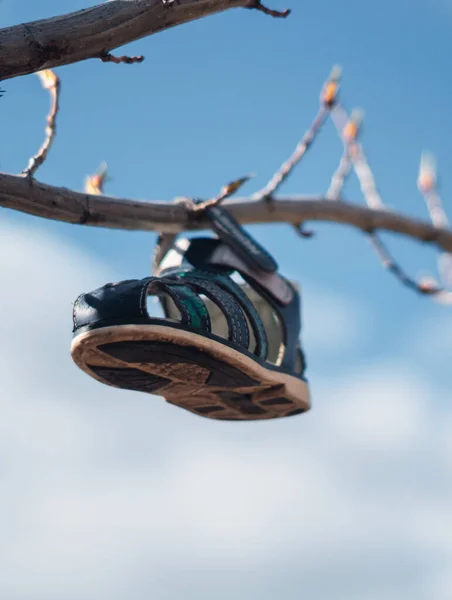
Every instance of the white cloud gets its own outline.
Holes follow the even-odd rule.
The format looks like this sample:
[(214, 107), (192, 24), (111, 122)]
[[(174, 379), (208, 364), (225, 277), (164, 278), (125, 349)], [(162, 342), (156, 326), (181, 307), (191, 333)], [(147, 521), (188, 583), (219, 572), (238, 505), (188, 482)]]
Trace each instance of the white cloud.
[[(451, 408), (440, 416), (428, 409), (433, 387), (406, 367), (382, 365), (314, 384), (314, 409), (309, 415), (279, 422), (251, 424), (217, 424), (165, 405), (160, 399), (109, 388), (89, 379), (72, 364), (69, 353), (72, 303), (78, 294), (117, 278), (109, 268), (76, 249), (38, 230), (0, 226), (2, 292), (0, 296), (0, 466), (1, 480), (0, 513), (0, 597), (9, 600), (123, 600), (130, 598), (247, 600), (254, 598), (365, 600), (405, 598), (442, 600), (452, 585), (452, 533), (448, 527), (452, 494), (450, 447)], [(344, 344), (348, 335), (338, 335), (335, 344)], [(354, 326), (349, 315), (346, 333)], [(312, 307), (305, 306), (307, 320)]]
[(354, 299), (343, 296), (329, 289), (324, 289), (309, 285), (304, 285), (302, 289), (303, 307), (303, 332), (302, 337), (304, 346), (312, 353), (318, 352), (325, 356), (337, 356), (359, 347), (369, 338), (372, 327), (371, 320), (366, 308)]
[(450, 371), (450, 363), (452, 355), (452, 311), (451, 307), (441, 307), (441, 310), (437, 310), (434, 317), (428, 317), (421, 323), (416, 326), (415, 330), (411, 332), (411, 336), (410, 345), (417, 356), (425, 362), (428, 367), (432, 367), (448, 372)]
[(344, 378), (339, 392), (331, 388), (329, 395), (335, 397), (335, 403), (330, 408), (329, 418), (335, 428), (348, 443), (354, 443), (375, 451), (390, 453), (399, 452), (416, 444), (416, 440), (423, 433), (429, 393), (420, 377), (407, 371), (403, 373), (396, 372), (393, 366), (379, 364), (377, 369), (366, 369), (361, 367), (360, 372)]

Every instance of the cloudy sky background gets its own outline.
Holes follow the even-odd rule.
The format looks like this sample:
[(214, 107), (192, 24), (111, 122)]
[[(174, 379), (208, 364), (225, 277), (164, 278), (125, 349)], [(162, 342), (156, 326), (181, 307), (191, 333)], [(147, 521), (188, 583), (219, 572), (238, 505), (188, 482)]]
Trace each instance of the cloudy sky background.
[[(0, 597), (9, 600), (227, 599), (410, 600), (450, 600), (452, 585), (452, 368), (452, 312), (407, 292), (382, 271), (361, 235), (332, 225), (316, 225), (317, 238), (304, 243), (286, 226), (251, 228), (276, 255), (283, 271), (300, 282), (304, 291), (304, 335), (314, 407), (305, 417), (255, 424), (223, 424), (196, 418), (153, 397), (106, 388), (79, 372), (69, 359), (72, 303), (78, 294), (113, 280), (148, 275), (154, 234), (102, 231), (49, 222), (3, 210), (0, 214), (0, 382)], [(306, 3), (284, 22), (246, 11), (234, 11), (135, 43), (126, 51), (147, 55), (143, 65), (119, 66), (90, 62), (59, 69), (63, 90), (57, 142), (38, 178), (81, 190), (84, 178), (106, 159), (113, 178), (107, 190), (115, 196), (166, 199), (179, 195), (209, 196), (232, 178), (254, 170), (258, 175), (249, 192), (257, 189), (290, 152), (317, 109), (318, 90), (335, 62), (344, 65), (344, 104), (366, 107), (365, 145), (386, 202), (392, 207), (426, 218), (415, 184), (421, 150), (435, 150), (442, 173), (443, 196), (451, 198), (452, 118), (448, 111), (452, 85), (450, 62), (452, 12), (445, 1), (385, 0), (371, 7), (352, 0), (345, 5)], [(18, 173), (41, 142), (48, 99), (35, 75), (4, 82), (7, 93), (2, 100), (0, 169)], [(312, 153), (283, 189), (289, 193), (325, 191), (341, 152), (331, 124)], [(91, 5), (89, 1), (48, 0), (37, 3), (4, 0), (0, 5), (2, 27)], [(435, 268), (435, 253), (412, 243), (388, 238), (414, 274), (426, 273)], [(357, 182), (350, 182), (346, 197), (361, 202)]]

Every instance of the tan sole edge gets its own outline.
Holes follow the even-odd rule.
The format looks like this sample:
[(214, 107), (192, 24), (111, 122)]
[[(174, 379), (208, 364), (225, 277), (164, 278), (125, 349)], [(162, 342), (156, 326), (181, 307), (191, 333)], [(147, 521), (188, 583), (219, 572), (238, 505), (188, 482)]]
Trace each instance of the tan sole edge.
[[(93, 330), (81, 334), (73, 339), (71, 347), (72, 358), (79, 368), (100, 382), (112, 385), (90, 369), (89, 365), (101, 367), (134, 368), (156, 375), (171, 378), (174, 383), (153, 393), (164, 396), (168, 402), (199, 414), (195, 409), (201, 404), (213, 404), (212, 395), (215, 391), (203, 384), (210, 372), (201, 365), (197, 368), (183, 364), (177, 365), (130, 363), (103, 353), (97, 346), (110, 343), (148, 341), (164, 342), (177, 346), (190, 346), (240, 371), (261, 384), (257, 392), (259, 402), (275, 395), (275, 390), (292, 402), (291, 411), (284, 407), (266, 407), (266, 416), (251, 416), (252, 421), (287, 416), (295, 408), (306, 412), (310, 407), (310, 395), (307, 383), (299, 378), (267, 369), (245, 355), (214, 340), (189, 332), (161, 325), (120, 325)], [(243, 420), (244, 416), (225, 403), (221, 416), (209, 415), (209, 418), (222, 419)], [(235, 392), (245, 394), (256, 390), (255, 385), (252, 389), (236, 388)], [(217, 388), (223, 390), (229, 388)]]

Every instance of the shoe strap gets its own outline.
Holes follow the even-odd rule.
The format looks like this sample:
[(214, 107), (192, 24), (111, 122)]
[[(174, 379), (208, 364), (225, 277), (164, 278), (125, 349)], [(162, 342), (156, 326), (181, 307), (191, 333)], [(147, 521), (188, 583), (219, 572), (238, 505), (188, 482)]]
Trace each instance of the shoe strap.
[(218, 239), (212, 238), (195, 238), (190, 240), (186, 238), (176, 240), (173, 246), (162, 259), (155, 272), (156, 275), (162, 275), (171, 272), (177, 272), (194, 268), (200, 269), (220, 267), (221, 271), (230, 272), (236, 271), (245, 277), (257, 282), (271, 296), (280, 304), (284, 306), (290, 304), (295, 296), (293, 288), (286, 279), (276, 272), (270, 273), (252, 268), (228, 245)]
[(203, 277), (202, 275), (193, 271), (186, 273), (182, 273), (173, 276), (165, 277), (170, 287), (179, 285), (191, 288), (195, 293), (204, 295), (217, 305), (226, 320), (228, 327), (228, 340), (233, 343), (241, 347), (248, 349), (250, 341), (249, 332), (245, 314), (239, 302), (227, 291), (218, 285), (214, 278)]
[(213, 230), (223, 242), (233, 250), (235, 254), (239, 256), (246, 265), (251, 269), (268, 273), (275, 273), (278, 269), (278, 265), (273, 257), (246, 231), (230, 213), (220, 205), (206, 209), (204, 214), (209, 221)]
[[(235, 302), (232, 306), (233, 310), (237, 311), (236, 304), (246, 316), (245, 322), (247, 332), (248, 347), (249, 345), (249, 333), (246, 318), (247, 318), (255, 338), (255, 346), (252, 352), (260, 358), (266, 359), (268, 354), (268, 341), (264, 325), (259, 314), (245, 292), (234, 280), (224, 273), (219, 273), (218, 270), (196, 270), (183, 273), (178, 276), (183, 280), (190, 282), (193, 280), (205, 282), (215, 285), (220, 292), (226, 292)], [(228, 320), (228, 315), (229, 311), (227, 305), (225, 308), (224, 303), (220, 307), (230, 328)], [(238, 315), (241, 322), (244, 315)]]

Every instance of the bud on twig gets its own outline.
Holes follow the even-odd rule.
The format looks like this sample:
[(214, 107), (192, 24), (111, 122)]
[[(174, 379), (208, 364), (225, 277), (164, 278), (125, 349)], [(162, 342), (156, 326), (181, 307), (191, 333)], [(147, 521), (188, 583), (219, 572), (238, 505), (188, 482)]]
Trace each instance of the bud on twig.
[(437, 182), (436, 161), (433, 155), (429, 153), (425, 152), (421, 157), (420, 167), (418, 179), (418, 189), (422, 194), (426, 194), (431, 192), (436, 189)]
[(85, 183), (85, 192), (92, 195), (102, 195), (103, 193), (105, 183), (108, 178), (107, 168), (107, 164), (105, 161), (100, 167), (97, 173), (93, 175), (87, 177)]
[(364, 111), (361, 109), (356, 109), (352, 111), (349, 121), (346, 124), (343, 131), (343, 138), (346, 143), (350, 144), (356, 140), (361, 130), (362, 124), (364, 117)]
[(329, 77), (327, 81), (324, 85), (322, 90), (320, 99), (322, 104), (329, 108), (331, 108), (335, 105), (340, 85), (340, 81), (342, 72), (342, 68), (339, 66), (334, 66)]

